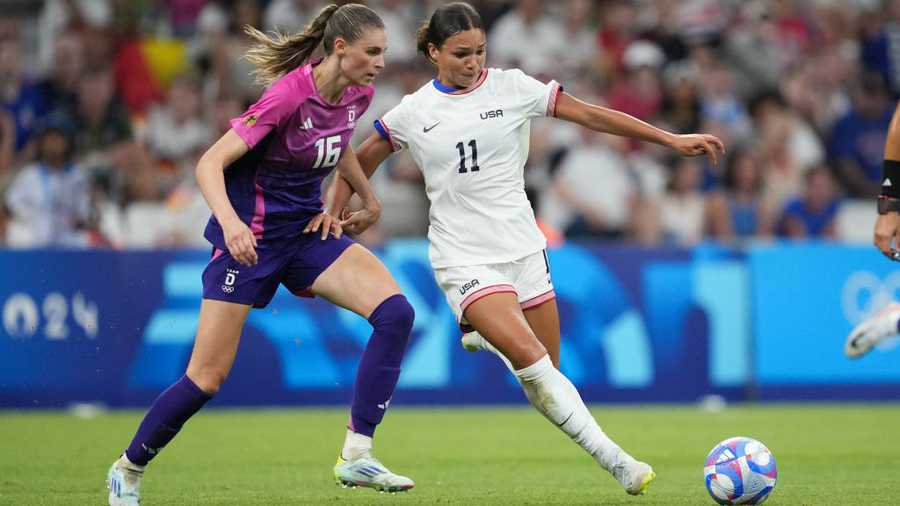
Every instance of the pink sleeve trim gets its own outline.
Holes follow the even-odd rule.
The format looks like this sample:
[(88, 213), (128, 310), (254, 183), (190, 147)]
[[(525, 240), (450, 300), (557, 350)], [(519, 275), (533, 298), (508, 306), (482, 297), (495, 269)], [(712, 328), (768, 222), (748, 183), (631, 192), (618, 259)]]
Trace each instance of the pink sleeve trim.
[(553, 89), (551, 90), (548, 102), (547, 108), (546, 115), (552, 117), (556, 117), (556, 107), (559, 94), (562, 90), (562, 86), (558, 83), (554, 83)]

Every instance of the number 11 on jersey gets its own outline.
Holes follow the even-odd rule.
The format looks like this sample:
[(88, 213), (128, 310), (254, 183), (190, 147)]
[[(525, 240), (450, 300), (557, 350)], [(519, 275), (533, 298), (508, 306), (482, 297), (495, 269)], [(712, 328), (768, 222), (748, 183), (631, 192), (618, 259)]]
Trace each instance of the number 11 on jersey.
[[(461, 140), (456, 146), (459, 152), (460, 158), (459, 168), (458, 172), (461, 174), (469, 172), (466, 166), (466, 155), (465, 144)], [(479, 166), (477, 160), (477, 144), (474, 138), (467, 143), (471, 151), (471, 157), (472, 161), (471, 170), (472, 172), (479, 171)]]

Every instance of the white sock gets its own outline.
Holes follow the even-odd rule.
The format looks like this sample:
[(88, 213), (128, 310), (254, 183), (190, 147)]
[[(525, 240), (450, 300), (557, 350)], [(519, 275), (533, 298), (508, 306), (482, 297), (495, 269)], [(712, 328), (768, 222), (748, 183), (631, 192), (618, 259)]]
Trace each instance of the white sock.
[(117, 463), (118, 466), (127, 470), (139, 473), (143, 473), (146, 466), (142, 466), (135, 464), (130, 461), (125, 453), (123, 453)]
[(545, 355), (535, 363), (520, 370), (514, 371), (527, 397), (533, 406), (584, 449), (606, 470), (612, 470), (614, 465), (635, 460), (611, 440), (602, 430), (586, 407), (575, 387), (561, 372), (554, 367), (548, 355)]
[(346, 460), (353, 460), (371, 452), (373, 439), (374, 438), (351, 431), (353, 430), (348, 429), (345, 439), (344, 445), (341, 452), (341, 457)]

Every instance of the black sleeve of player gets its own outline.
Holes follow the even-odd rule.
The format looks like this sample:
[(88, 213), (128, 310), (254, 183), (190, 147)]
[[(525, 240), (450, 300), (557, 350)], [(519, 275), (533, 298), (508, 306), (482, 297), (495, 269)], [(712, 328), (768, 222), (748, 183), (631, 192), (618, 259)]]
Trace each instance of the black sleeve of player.
[(886, 159), (883, 162), (883, 170), (881, 186), (881, 195), (895, 199), (900, 199), (900, 161)]

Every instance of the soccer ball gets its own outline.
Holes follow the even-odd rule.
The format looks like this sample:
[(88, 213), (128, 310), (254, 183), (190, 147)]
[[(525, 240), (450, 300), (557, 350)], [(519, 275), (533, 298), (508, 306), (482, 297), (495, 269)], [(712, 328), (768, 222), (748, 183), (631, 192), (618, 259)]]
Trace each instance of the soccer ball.
[(777, 476), (776, 460), (767, 447), (757, 440), (745, 437), (733, 437), (718, 443), (707, 456), (704, 470), (706, 487), (713, 500), (722, 505), (749, 504), (760, 504), (764, 502), (775, 487)]

